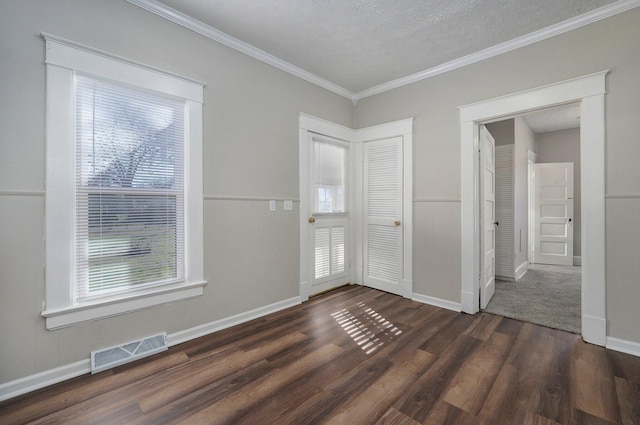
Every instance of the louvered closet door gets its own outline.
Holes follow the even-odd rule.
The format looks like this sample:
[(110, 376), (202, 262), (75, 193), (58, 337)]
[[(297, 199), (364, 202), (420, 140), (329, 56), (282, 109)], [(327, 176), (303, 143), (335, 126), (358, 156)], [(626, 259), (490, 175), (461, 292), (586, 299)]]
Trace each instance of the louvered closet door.
[(403, 218), (402, 203), (402, 191), (403, 185), (402, 174), (402, 137), (363, 143), (364, 165), (364, 240), (364, 285), (396, 294), (402, 295), (402, 274), (403, 254), (402, 250), (403, 242), (402, 222)]
[(504, 278), (515, 279), (515, 271), (514, 228), (514, 172), (513, 161), (514, 145), (495, 146), (495, 177), (496, 181), (495, 208), (495, 220), (500, 224), (495, 226), (495, 275)]

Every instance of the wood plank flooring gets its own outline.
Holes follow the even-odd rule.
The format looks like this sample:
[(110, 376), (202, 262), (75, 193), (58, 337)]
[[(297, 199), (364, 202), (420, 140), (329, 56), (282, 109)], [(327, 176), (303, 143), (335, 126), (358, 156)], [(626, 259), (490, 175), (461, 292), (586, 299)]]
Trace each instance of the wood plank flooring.
[(470, 316), (429, 306), (365, 287), (347, 286), (311, 299), (307, 303), (173, 347), (167, 352), (91, 376), (87, 375), (0, 403), (0, 424), (377, 424), (398, 425), (434, 424), (543, 424), (547, 425), (568, 424), (640, 424), (640, 359), (585, 343), (576, 335), (485, 313)]

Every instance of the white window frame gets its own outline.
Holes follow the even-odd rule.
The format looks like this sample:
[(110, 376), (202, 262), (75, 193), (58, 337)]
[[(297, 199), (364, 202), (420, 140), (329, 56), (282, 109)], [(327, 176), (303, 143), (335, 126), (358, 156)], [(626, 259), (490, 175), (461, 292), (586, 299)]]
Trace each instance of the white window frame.
[[(76, 323), (108, 317), (202, 295), (204, 286), (203, 243), (202, 122), (204, 84), (149, 67), (105, 52), (47, 34), (42, 34), (46, 44), (46, 151), (45, 278), (46, 296), (44, 309), (41, 314), (46, 320), (46, 327), (51, 330), (72, 325)], [(75, 72), (185, 101), (185, 150), (184, 154), (185, 184), (185, 229), (184, 254), (185, 280), (180, 282), (78, 303), (74, 301), (75, 257), (75, 162), (74, 76)]]

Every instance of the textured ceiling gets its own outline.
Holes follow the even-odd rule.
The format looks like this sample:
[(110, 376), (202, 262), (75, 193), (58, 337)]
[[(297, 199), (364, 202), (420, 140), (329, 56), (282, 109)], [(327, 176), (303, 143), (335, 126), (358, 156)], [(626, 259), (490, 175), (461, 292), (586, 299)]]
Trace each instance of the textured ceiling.
[(244, 42), (354, 93), (431, 68), (550, 26), (614, 2), (612, 0), (332, 0), (161, 0), (160, 2)]
[(531, 129), (536, 134), (562, 130), (580, 127), (580, 103), (575, 104), (565, 105), (533, 112), (522, 117)]

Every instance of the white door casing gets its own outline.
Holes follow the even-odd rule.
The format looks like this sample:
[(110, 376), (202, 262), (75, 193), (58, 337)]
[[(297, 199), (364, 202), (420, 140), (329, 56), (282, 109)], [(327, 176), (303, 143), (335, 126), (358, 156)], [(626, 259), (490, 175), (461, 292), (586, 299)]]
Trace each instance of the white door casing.
[(535, 167), (535, 232), (534, 263), (573, 266), (573, 218), (574, 198), (573, 163), (537, 163)]
[[(412, 138), (413, 118), (406, 119), (355, 130), (302, 113), (299, 113), (299, 161), (300, 213), (299, 217), (300, 239), (300, 301), (306, 301), (312, 290), (311, 286), (314, 279), (315, 257), (312, 252), (315, 248), (315, 241), (308, 220), (312, 215), (310, 181), (311, 177), (310, 148), (309, 138), (314, 135), (322, 135), (348, 142), (350, 146), (350, 186), (348, 227), (345, 248), (348, 252), (349, 264), (344, 266), (348, 268), (348, 279), (350, 283), (360, 284), (364, 283), (364, 226), (363, 197), (364, 192), (363, 173), (363, 145), (368, 142), (398, 137), (402, 140), (401, 154), (402, 158), (402, 208), (403, 216), (399, 230), (401, 234), (401, 265), (400, 282), (402, 297), (413, 298), (412, 272), (413, 268), (413, 240), (412, 236), (413, 222), (413, 184), (412, 155), (413, 151)], [(327, 232), (318, 235), (320, 243), (327, 240)]]
[(399, 295), (403, 294), (402, 278), (403, 260), (403, 238), (402, 225), (404, 220), (402, 196), (403, 178), (402, 154), (403, 150), (402, 137), (372, 141), (363, 143), (363, 220), (363, 260), (364, 268), (363, 285)]
[(481, 209), (480, 218), (481, 222), (480, 229), (482, 253), (480, 296), (480, 308), (485, 309), (495, 292), (495, 228), (497, 224), (495, 217), (495, 140), (483, 124), (479, 130), (480, 141), (480, 164)]
[(459, 107), (460, 111), (461, 149), (461, 298), (463, 311), (472, 314), (479, 310), (479, 289), (478, 278), (480, 267), (478, 208), (478, 123), (498, 120), (544, 108), (580, 101), (581, 115), (580, 139), (581, 143), (580, 158), (583, 171), (581, 175), (582, 199), (582, 279), (581, 283), (582, 303), (582, 335), (585, 341), (602, 346), (606, 345), (606, 291), (605, 260), (606, 256), (605, 241), (605, 115), (606, 71), (599, 72)]

